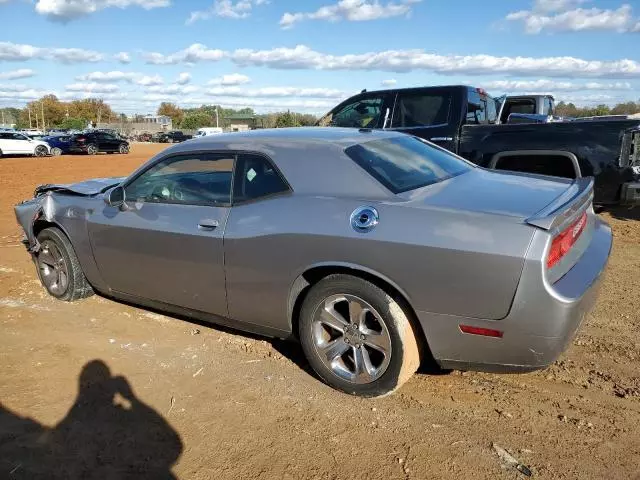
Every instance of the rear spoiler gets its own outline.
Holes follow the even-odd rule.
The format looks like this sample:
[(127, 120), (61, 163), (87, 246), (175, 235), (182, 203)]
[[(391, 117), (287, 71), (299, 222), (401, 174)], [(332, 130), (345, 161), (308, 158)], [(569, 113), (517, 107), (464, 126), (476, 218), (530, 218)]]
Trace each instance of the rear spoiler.
[(593, 198), (593, 193), (594, 181), (593, 177), (582, 177), (574, 180), (569, 186), (565, 192), (544, 208), (524, 221), (529, 224), (547, 230), (560, 230), (574, 220), (591, 205)]

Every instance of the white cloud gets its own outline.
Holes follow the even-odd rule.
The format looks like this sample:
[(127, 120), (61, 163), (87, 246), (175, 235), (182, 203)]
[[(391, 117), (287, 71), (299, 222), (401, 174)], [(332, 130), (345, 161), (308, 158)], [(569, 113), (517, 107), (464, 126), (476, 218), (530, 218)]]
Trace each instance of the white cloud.
[(525, 33), (532, 34), (538, 34), (543, 31), (558, 32), (572, 32), (593, 30), (606, 31), (613, 31), (621, 33), (628, 32), (640, 32), (640, 18), (634, 17), (631, 5), (625, 4), (616, 9), (586, 8), (572, 8), (583, 2), (561, 0), (539, 0), (533, 4), (532, 10), (525, 10), (509, 13), (506, 17), (506, 21), (523, 22)]
[(323, 6), (313, 12), (308, 12), (286, 13), (281, 17), (280, 26), (285, 29), (291, 28), (295, 24), (301, 21), (308, 20), (322, 20), (335, 22), (340, 20), (355, 21), (368, 21), (385, 18), (407, 15), (411, 13), (413, 4), (419, 3), (422, 0), (400, 0), (396, 2), (391, 1), (386, 3), (382, 3), (378, 0), (339, 0), (335, 4)]
[(250, 82), (250, 78), (246, 75), (234, 73), (235, 74), (229, 74), (213, 79), (208, 82), (209, 85), (216, 85), (229, 86), (245, 84)]
[(170, 5), (170, 0), (37, 0), (35, 7), (36, 12), (53, 20), (65, 22), (74, 19), (91, 14), (103, 9), (115, 7), (123, 9), (132, 6), (138, 6), (147, 10), (160, 7), (166, 7)]
[(143, 56), (148, 64), (166, 65), (182, 63), (196, 63), (200, 61), (218, 61), (225, 57), (225, 52), (218, 49), (208, 49), (205, 45), (199, 44), (193, 44), (185, 49), (169, 55), (153, 52), (147, 52)]
[(10, 42), (0, 42), (0, 61), (4, 60), (9, 61), (24, 61), (32, 59), (38, 59), (55, 60), (66, 64), (90, 62), (97, 62), (103, 60), (103, 55), (94, 51), (76, 48), (43, 48), (25, 44), (17, 44)]
[(545, 79), (538, 80), (501, 80), (482, 82), (480, 86), (495, 93), (510, 92), (546, 92), (557, 91), (570, 92), (590, 90), (619, 91), (632, 90), (631, 84), (627, 82), (604, 83), (596, 82), (579, 83), (563, 81), (557, 81)]
[(285, 98), (290, 97), (305, 98), (332, 98), (336, 99), (344, 97), (345, 93), (337, 89), (317, 88), (281, 87), (266, 87), (255, 89), (245, 89), (235, 86), (223, 86), (207, 89), (206, 93), (210, 95), (219, 96), (247, 97), (250, 98)]
[(26, 91), (31, 90), (34, 88), (29, 86), (21, 84), (15, 84), (11, 83), (13, 84), (0, 84), (0, 91), (4, 91), (6, 92), (10, 91), (15, 92), (22, 92)]
[(397, 84), (397, 81), (394, 79), (386, 79), (381, 82), (381, 85), (389, 87)]
[(121, 63), (126, 64), (130, 63), (131, 62), (131, 58), (128, 52), (119, 52), (118, 54), (114, 55), (114, 58)]
[(4, 90), (0, 88), (0, 99), (7, 100), (11, 100), (12, 102), (19, 101), (28, 101), (36, 99), (51, 93), (50, 91), (47, 91), (35, 89), (28, 89), (20, 91)]
[(82, 81), (105, 82), (115, 82), (119, 81), (132, 82), (137, 78), (143, 75), (133, 72), (111, 71), (108, 72), (96, 71), (76, 77), (76, 80)]
[(171, 84), (166, 86), (162, 85), (155, 85), (147, 87), (147, 92), (153, 93), (157, 93), (166, 95), (189, 94), (194, 93), (200, 90), (200, 87), (192, 85)]
[(184, 72), (180, 73), (176, 81), (176, 83), (180, 85), (184, 85), (190, 82), (191, 80), (191, 74), (187, 72)]
[(254, 6), (258, 6), (270, 3), (268, 0), (214, 0), (212, 6), (206, 10), (192, 11), (186, 22), (187, 26), (199, 20), (206, 20), (212, 17), (220, 17), (234, 19), (242, 19), (250, 16)]
[(113, 92), (101, 93), (89, 91), (68, 91), (60, 93), (57, 97), (61, 100), (74, 100), (92, 98), (99, 98), (106, 101), (123, 100), (129, 98), (129, 94), (126, 92)]
[(78, 92), (101, 93), (110, 93), (118, 91), (119, 89), (118, 85), (114, 84), (108, 84), (102, 83), (91, 82), (87, 83), (77, 83), (66, 85), (65, 90), (69, 92)]
[(11, 80), (18, 79), (27, 78), (35, 76), (36, 72), (30, 69), (19, 69), (11, 71), (4, 72), (0, 72), (0, 80)]
[(164, 83), (164, 80), (158, 75), (149, 76), (145, 75), (135, 80), (135, 83), (139, 85), (146, 86), (160, 85), (160, 84)]

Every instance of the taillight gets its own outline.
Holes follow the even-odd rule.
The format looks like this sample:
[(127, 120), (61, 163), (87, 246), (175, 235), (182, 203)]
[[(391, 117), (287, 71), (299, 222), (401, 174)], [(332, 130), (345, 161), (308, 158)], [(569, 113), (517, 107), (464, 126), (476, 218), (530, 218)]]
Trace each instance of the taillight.
[(547, 268), (551, 268), (557, 264), (570, 250), (579, 238), (587, 223), (587, 215), (585, 211), (579, 219), (559, 234), (553, 239), (552, 244), (547, 257)]
[(84, 143), (85, 141), (85, 137), (78, 137), (75, 139), (79, 142), (77, 143)]

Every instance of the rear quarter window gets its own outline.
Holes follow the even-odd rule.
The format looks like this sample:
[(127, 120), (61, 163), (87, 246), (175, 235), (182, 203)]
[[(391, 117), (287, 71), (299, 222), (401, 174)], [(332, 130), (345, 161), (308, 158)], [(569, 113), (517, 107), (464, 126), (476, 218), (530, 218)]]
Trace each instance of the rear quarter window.
[(433, 184), (464, 173), (472, 168), (469, 164), (443, 149), (432, 146), (415, 137), (405, 135), (386, 139), (376, 140), (354, 145), (345, 149), (345, 153), (355, 162), (390, 191), (396, 194)]

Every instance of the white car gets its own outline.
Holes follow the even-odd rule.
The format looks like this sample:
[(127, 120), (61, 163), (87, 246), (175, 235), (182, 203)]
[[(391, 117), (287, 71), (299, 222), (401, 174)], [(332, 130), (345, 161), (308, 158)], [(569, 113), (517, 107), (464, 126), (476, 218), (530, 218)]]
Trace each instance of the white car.
[(50, 154), (50, 147), (46, 142), (38, 140), (33, 140), (21, 133), (3, 131), (5, 132), (0, 132), (0, 156), (5, 155), (22, 155), (45, 156)]
[(219, 127), (203, 127), (205, 128), (200, 128), (194, 136), (195, 138), (200, 137), (214, 135), (223, 133), (223, 129)]

